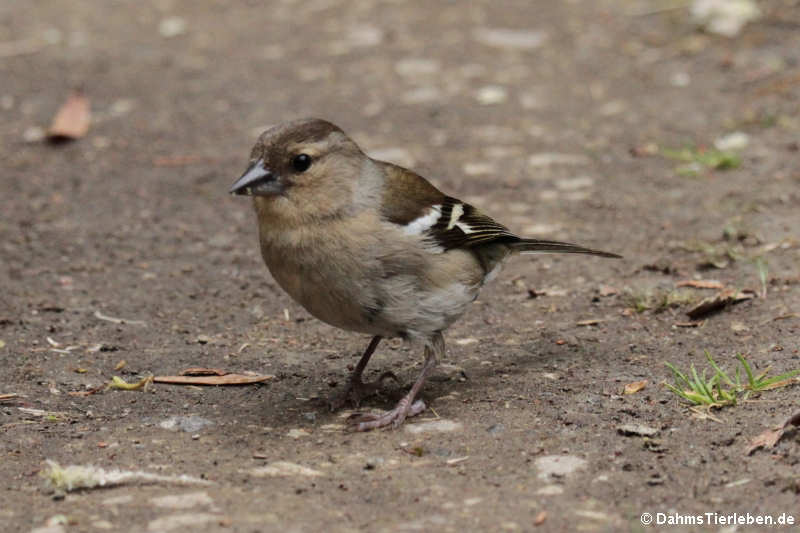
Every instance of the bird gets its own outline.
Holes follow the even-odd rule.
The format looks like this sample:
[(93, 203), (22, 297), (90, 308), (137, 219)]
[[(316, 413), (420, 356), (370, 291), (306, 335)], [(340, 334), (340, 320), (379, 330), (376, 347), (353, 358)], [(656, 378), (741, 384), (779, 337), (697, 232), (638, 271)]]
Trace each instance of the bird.
[(371, 336), (370, 342), (349, 378), (344, 393), (330, 403), (335, 409), (351, 401), (357, 408), (363, 398), (377, 391), (383, 378), (396, 376), (389, 372), (374, 383), (363, 383), (363, 371), (382, 339), (399, 337), (423, 348), (424, 362), (416, 381), (393, 409), (380, 413), (355, 413), (350, 420), (353, 431), (400, 427), (406, 418), (421, 413), (427, 406), (418, 396), (426, 380), (446, 350), (443, 332), (465, 313), (484, 285), (496, 276), (506, 259), (517, 254), (557, 252), (616, 258), (620, 255), (563, 242), (520, 237), (475, 207), (442, 192), (422, 176), (406, 168), (369, 157), (340, 127), (320, 118), (307, 118), (276, 124), (262, 133), (253, 147), (246, 170), (230, 187), (230, 194), (253, 196), (262, 258), (277, 284), (314, 317), (334, 327)]

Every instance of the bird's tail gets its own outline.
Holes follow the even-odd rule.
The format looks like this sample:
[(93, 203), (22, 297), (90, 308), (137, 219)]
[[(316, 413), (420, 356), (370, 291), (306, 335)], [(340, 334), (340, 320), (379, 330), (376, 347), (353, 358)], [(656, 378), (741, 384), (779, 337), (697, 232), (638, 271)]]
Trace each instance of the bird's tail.
[(597, 250), (586, 248), (578, 245), (556, 241), (533, 239), (521, 239), (510, 244), (510, 248), (517, 253), (571, 253), (596, 255), (611, 258), (622, 258), (618, 254)]

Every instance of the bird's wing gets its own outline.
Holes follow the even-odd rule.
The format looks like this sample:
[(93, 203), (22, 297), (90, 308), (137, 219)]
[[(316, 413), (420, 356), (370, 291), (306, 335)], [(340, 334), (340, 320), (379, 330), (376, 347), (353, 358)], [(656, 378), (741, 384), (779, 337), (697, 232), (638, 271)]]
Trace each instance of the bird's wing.
[(468, 248), (497, 241), (516, 242), (521, 240), (507, 228), (481, 212), (474, 207), (455, 198), (445, 195), (424, 178), (406, 169), (386, 163), (382, 163), (387, 178), (382, 205), (382, 213), (385, 219), (401, 226), (407, 235), (421, 235), (445, 250), (456, 248)]
[(401, 226), (406, 234), (422, 236), (446, 251), (455, 248), (474, 248), (490, 244), (506, 244), (511, 251), (521, 253), (573, 253), (597, 255), (607, 257), (621, 257), (616, 254), (587, 248), (574, 244), (548, 240), (521, 238), (501, 224), (471, 205), (444, 194), (424, 178), (409, 170), (387, 163), (380, 163), (384, 168), (386, 180), (382, 202), (382, 213), (385, 219)]

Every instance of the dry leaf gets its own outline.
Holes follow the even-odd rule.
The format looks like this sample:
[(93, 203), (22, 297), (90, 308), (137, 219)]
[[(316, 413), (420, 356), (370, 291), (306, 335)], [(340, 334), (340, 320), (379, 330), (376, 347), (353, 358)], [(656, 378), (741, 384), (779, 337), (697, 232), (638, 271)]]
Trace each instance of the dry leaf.
[(752, 440), (745, 453), (745, 455), (750, 455), (758, 449), (760, 448), (771, 449), (783, 436), (786, 430), (789, 425), (800, 426), (800, 410), (787, 419), (781, 426), (764, 431)]
[(180, 372), (180, 376), (206, 376), (210, 375), (223, 376), (229, 373), (228, 372), (220, 369), (197, 367), (188, 368)]
[(547, 517), (547, 513), (546, 511), (542, 511), (537, 514), (537, 515), (534, 520), (533, 524), (534, 526), (538, 526), (542, 525), (545, 521)]
[(710, 314), (720, 310), (729, 305), (755, 298), (755, 294), (751, 291), (743, 291), (739, 292), (734, 289), (724, 289), (714, 296), (704, 299), (686, 313), (692, 320), (696, 320)]
[(112, 379), (108, 386), (108, 388), (124, 390), (133, 390), (146, 389), (149, 384), (153, 381), (153, 377), (151, 376), (146, 377), (135, 383), (128, 383), (121, 378), (117, 376), (112, 376)]
[(599, 295), (603, 297), (606, 297), (615, 295), (619, 293), (619, 290), (611, 286), (606, 285), (602, 285), (599, 289)]
[(184, 385), (241, 385), (257, 383), (268, 381), (274, 379), (275, 375), (259, 375), (253, 376), (249, 375), (229, 373), (224, 375), (211, 375), (189, 376), (185, 375), (177, 376), (156, 376), (153, 380), (158, 383), (166, 383)]
[(724, 285), (720, 281), (716, 280), (684, 280), (676, 283), (676, 287), (690, 287), (704, 289), (723, 289)]
[(674, 324), (675, 327), (688, 328), (700, 327), (701, 326), (706, 322), (704, 321), (692, 321), (690, 322), (678, 322)]
[(633, 394), (640, 391), (645, 388), (648, 383), (648, 380), (643, 380), (641, 381), (633, 382), (625, 385), (623, 393), (627, 395), (629, 394)]
[(90, 107), (88, 98), (79, 89), (72, 92), (56, 114), (47, 133), (49, 140), (54, 141), (61, 141), (81, 138), (85, 136), (88, 131), (90, 122)]

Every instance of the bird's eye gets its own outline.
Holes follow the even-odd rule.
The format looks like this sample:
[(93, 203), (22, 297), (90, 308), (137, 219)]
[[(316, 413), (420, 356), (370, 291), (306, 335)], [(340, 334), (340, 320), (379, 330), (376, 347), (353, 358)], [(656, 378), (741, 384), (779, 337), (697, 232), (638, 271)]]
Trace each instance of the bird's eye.
[(312, 160), (310, 156), (304, 153), (302, 153), (294, 157), (292, 161), (292, 165), (295, 170), (299, 172), (304, 172), (310, 167)]

